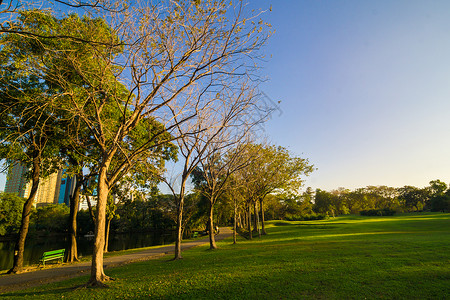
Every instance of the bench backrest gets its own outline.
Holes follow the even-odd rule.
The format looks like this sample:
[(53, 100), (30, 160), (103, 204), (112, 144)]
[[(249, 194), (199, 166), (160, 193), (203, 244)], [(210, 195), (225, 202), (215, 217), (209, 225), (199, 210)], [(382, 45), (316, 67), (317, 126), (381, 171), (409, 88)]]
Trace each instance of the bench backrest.
[(44, 259), (46, 257), (53, 256), (64, 255), (65, 251), (65, 249), (58, 249), (60, 250), (55, 250), (46, 252), (45, 251), (43, 255)]

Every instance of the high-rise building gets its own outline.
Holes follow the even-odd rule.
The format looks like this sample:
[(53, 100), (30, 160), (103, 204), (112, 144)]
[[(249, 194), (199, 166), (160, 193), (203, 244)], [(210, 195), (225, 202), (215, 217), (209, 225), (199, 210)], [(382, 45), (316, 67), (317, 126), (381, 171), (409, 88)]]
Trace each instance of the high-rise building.
[(65, 176), (66, 174), (65, 170), (62, 170), (58, 185), (60, 187), (59, 189), (59, 193), (57, 201), (54, 203), (58, 203), (60, 204), (65, 203), (68, 207), (70, 200), (70, 196), (73, 195), (75, 187), (76, 179), (75, 177), (71, 177)]
[[(53, 204), (57, 203), (59, 192), (60, 187), (57, 183), (60, 176), (61, 171), (59, 171), (49, 175), (48, 177), (40, 179), (37, 192), (33, 203), (35, 206), (49, 204)], [(25, 193), (25, 197), (29, 197), (31, 190), (32, 183), (29, 181), (26, 186)]]
[[(45, 178), (41, 178), (39, 183), (38, 190), (33, 203), (35, 206), (40, 205), (64, 203), (69, 206), (69, 199), (74, 190), (75, 184), (75, 178), (64, 177), (64, 170), (59, 170), (59, 171), (51, 174)], [(25, 177), (27, 171), (26, 167), (20, 164), (14, 164), (9, 170), (5, 187), (5, 192), (9, 193), (13, 193), (26, 198), (30, 195), (32, 183)]]
[(9, 168), (4, 192), (7, 193), (12, 193), (16, 194), (21, 197), (25, 197), (25, 191), (27, 183), (27, 180), (25, 176), (27, 171), (27, 168), (23, 165), (19, 163), (15, 163)]

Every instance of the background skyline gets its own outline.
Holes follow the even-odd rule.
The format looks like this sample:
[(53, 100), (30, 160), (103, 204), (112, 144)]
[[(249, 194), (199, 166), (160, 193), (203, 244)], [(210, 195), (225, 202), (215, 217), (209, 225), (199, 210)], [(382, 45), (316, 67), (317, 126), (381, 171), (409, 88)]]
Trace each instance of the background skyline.
[[(450, 157), (448, 153), (450, 142), (447, 137), (450, 127), (448, 115), (450, 108), (450, 1), (280, 1), (253, 0), (248, 2), (251, 8), (273, 9), (262, 16), (265, 21), (271, 23), (276, 32), (269, 40), (264, 50), (268, 61), (262, 64), (261, 74), (269, 79), (260, 88), (274, 103), (280, 101), (280, 109), (264, 127), (270, 142), (287, 148), (296, 155), (308, 158), (318, 169), (305, 181), (305, 186), (330, 190), (343, 187), (352, 189), (369, 185), (384, 185), (396, 187), (407, 185), (422, 187), (427, 185), (430, 180), (438, 179), (450, 183)], [(6, 174), (0, 174), (0, 190), (4, 189)]]

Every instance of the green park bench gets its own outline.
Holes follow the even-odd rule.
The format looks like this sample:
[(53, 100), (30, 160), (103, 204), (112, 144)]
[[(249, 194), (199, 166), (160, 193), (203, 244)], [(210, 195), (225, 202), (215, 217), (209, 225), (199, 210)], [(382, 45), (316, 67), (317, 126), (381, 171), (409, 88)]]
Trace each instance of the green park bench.
[(65, 251), (65, 249), (60, 249), (58, 250), (48, 251), (43, 253), (41, 260), (40, 258), (40, 263), (42, 263), (45, 268), (45, 262), (48, 261), (57, 259), (61, 259), (61, 263), (63, 262)]
[(193, 238), (197, 238), (198, 236), (198, 232), (194, 232), (193, 234)]

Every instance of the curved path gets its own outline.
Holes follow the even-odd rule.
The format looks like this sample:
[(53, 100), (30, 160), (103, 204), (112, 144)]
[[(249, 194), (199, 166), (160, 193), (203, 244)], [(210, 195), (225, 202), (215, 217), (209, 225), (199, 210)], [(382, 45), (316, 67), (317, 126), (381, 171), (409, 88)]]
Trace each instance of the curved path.
[[(73, 263), (63, 265), (59, 267), (52, 268), (34, 271), (26, 273), (2, 275), (0, 277), (0, 293), (8, 292), (27, 288), (52, 282), (61, 281), (70, 278), (88, 274), (90, 273), (91, 261), (87, 262)], [(104, 268), (106, 269), (134, 262), (154, 259), (169, 254), (174, 253), (174, 243), (166, 246), (118, 256), (109, 257), (104, 259)], [(205, 238), (189, 241), (182, 242), (181, 247), (184, 250), (204, 244), (209, 243), (209, 239), (207, 235)], [(220, 232), (216, 237), (216, 241), (232, 236), (232, 230), (226, 227), (221, 227)]]

